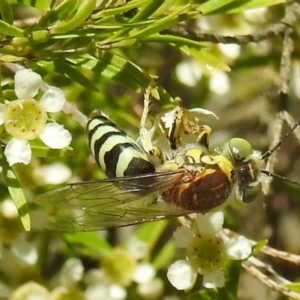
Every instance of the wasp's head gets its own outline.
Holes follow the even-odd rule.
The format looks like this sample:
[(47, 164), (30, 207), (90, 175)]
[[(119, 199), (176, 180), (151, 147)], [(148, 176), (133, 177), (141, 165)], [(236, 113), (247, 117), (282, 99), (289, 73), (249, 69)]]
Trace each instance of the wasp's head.
[(232, 138), (225, 146), (225, 153), (229, 158), (231, 160), (234, 167), (233, 174), (234, 180), (237, 186), (237, 197), (243, 201), (248, 202), (253, 199), (253, 194), (257, 194), (258, 190), (261, 190), (261, 181), (262, 173), (261, 171), (264, 166), (264, 161), (260, 152), (258, 151), (254, 151), (250, 143), (246, 140), (239, 138)]

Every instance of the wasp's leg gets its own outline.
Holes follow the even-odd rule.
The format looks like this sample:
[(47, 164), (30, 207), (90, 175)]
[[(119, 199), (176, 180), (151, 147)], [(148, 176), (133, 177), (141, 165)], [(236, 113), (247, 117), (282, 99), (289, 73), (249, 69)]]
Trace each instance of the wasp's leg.
[(144, 105), (140, 123), (140, 142), (143, 149), (148, 155), (153, 156), (155, 155), (155, 151), (154, 147), (152, 143), (152, 138), (149, 132), (146, 128), (146, 121), (147, 121), (150, 108), (151, 98), (150, 100), (151, 90), (151, 86), (150, 86), (145, 90), (144, 97)]
[(201, 125), (199, 129), (199, 133), (197, 137), (197, 141), (199, 144), (207, 149), (209, 148), (209, 137), (211, 133), (212, 130), (211, 127), (210, 127), (206, 125)]
[(209, 137), (212, 130), (208, 125), (199, 125), (199, 120), (196, 119), (192, 121), (186, 118), (183, 118), (183, 123), (182, 121), (183, 129), (185, 134), (191, 134), (195, 136), (196, 136), (196, 142), (200, 144), (202, 146), (207, 149), (209, 148)]

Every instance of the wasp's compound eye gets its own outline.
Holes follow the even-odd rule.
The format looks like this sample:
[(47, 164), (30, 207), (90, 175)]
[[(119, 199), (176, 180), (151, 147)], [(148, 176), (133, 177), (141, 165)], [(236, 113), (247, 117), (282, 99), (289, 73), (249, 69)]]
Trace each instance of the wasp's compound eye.
[(245, 161), (249, 159), (253, 152), (253, 149), (251, 145), (247, 140), (239, 138), (234, 138), (230, 140), (228, 144), (228, 148), (232, 157), (237, 161)]

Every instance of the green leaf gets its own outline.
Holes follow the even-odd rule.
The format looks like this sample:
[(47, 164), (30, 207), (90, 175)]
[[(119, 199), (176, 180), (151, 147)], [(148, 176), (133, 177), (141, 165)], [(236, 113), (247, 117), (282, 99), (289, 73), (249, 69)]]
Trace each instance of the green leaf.
[(227, 10), (227, 13), (237, 13), (241, 12), (245, 10), (263, 7), (266, 7), (276, 5), (283, 3), (286, 3), (286, 0), (256, 0), (248, 1), (244, 0), (242, 1), (235, 1), (230, 5), (230, 9)]
[(15, 26), (11, 25), (7, 23), (2, 20), (0, 20), (0, 33), (4, 34), (5, 35), (16, 37), (23, 37), (24, 35), (23, 30), (22, 30)]
[(184, 46), (182, 46), (181, 49), (184, 52), (193, 56), (198, 60), (205, 65), (209, 65), (214, 68), (228, 72), (230, 71), (230, 67), (219, 59), (219, 58), (215, 56), (208, 50), (204, 48), (199, 48), (188, 46), (190, 47)]
[(236, 0), (209, 0), (211, 1), (207, 1), (200, 5), (199, 5), (197, 9), (204, 15), (211, 13), (219, 9)]
[(191, 297), (190, 300), (199, 300), (197, 299), (206, 300), (221, 300), (219, 296), (218, 291), (214, 289), (203, 289), (197, 294)]
[(58, 60), (54, 60), (54, 66), (56, 71), (62, 74), (80, 84), (86, 88), (98, 92), (99, 90), (90, 80), (90, 79), (85, 76), (82, 71), (76, 69), (76, 65), (75, 65), (67, 60), (59, 59)]
[(16, 4), (22, 4), (34, 7), (41, 10), (45, 11), (49, 10), (49, 0), (18, 0), (14, 1), (10, 1), (11, 3)]
[(29, 231), (31, 226), (29, 213), (27, 201), (25, 197), (24, 193), (20, 185), (16, 175), (14, 172), (13, 168), (10, 167), (7, 162), (5, 157), (2, 157), (1, 162), (3, 169), (3, 176), (6, 183), (7, 184), (9, 193), (17, 208), (20, 216), (21, 221), (26, 231)]
[(76, 5), (74, 5), (74, 0), (65, 0), (60, 3), (55, 9), (50, 10), (43, 16), (42, 17), (39, 22), (38, 25), (39, 28), (44, 28), (60, 20), (62, 21), (69, 17), (76, 9)]
[(160, 221), (151, 223), (146, 223), (140, 226), (136, 232), (136, 234), (135, 234), (138, 239), (146, 242), (148, 246), (149, 253), (151, 253), (153, 249), (156, 245), (163, 232), (166, 228), (168, 224), (168, 220), (164, 220)]
[[(140, 90), (138, 83), (133, 77), (134, 75), (129, 71), (130, 75), (125, 69), (130, 63), (124, 60), (124, 69), (120, 66), (118, 66), (118, 62), (114, 55), (107, 52), (105, 52), (102, 57), (99, 58), (99, 60), (95, 58), (68, 58), (68, 62), (69, 61), (79, 66), (88, 70), (92, 71), (100, 76), (104, 76), (105, 77), (113, 80), (131, 89), (136, 90)], [(144, 78), (140, 76), (140, 80)], [(142, 76), (145, 75), (141, 73)]]
[(261, 240), (258, 242), (257, 243), (253, 248), (252, 251), (252, 255), (255, 255), (259, 253), (264, 246), (268, 244), (268, 240), (266, 238), (265, 240)]
[[(80, 58), (68, 58), (67, 60), (71, 62), (75, 65), (77, 65), (92, 71), (97, 74), (113, 80), (118, 83), (138, 92), (140, 92), (141, 88), (145, 89), (153, 82), (152, 78), (148, 76), (140, 70), (137, 66), (121, 57), (115, 54), (105, 51), (100, 50), (95, 54), (97, 57), (88, 56)], [(162, 101), (172, 102), (173, 98), (160, 86), (156, 86)]]
[(227, 299), (234, 300), (237, 298), (238, 286), (241, 270), (242, 261), (240, 260), (229, 260), (226, 264), (224, 269), (224, 274), (226, 281), (226, 286), (223, 288), (219, 288), (219, 293), (222, 298), (220, 299)]
[(73, 233), (68, 233), (64, 234), (64, 237), (66, 241), (72, 244), (75, 244), (80, 245), (84, 247), (88, 250), (92, 250), (93, 251), (92, 252), (100, 254), (101, 253), (105, 253), (110, 252), (112, 248), (111, 247), (107, 241), (103, 238), (96, 232), (77, 232)]
[(11, 7), (7, 1), (8, 0), (1, 0), (0, 3), (0, 13), (3, 21), (11, 25), (13, 24), (13, 13), (11, 9)]
[[(159, 0), (156, 0), (152, 1), (148, 1), (148, 4), (141, 8), (141, 10), (128, 22), (132, 24), (133, 24), (140, 21), (144, 21), (148, 19), (162, 4), (163, 3)], [(128, 28), (124, 28), (124, 29), (119, 31), (106, 40), (107, 43), (116, 41), (117, 39), (121, 37), (124, 38), (127, 34), (129, 30)], [(147, 30), (147, 29), (148, 28), (144, 29)]]
[(124, 13), (128, 11), (144, 5), (144, 3), (146, 3), (150, 1), (148, 0), (141, 0), (137, 1), (132, 1), (124, 3), (124, 4), (117, 7), (104, 9), (97, 13), (92, 16), (93, 19), (98, 19), (110, 16), (116, 16), (116, 15)]
[[(0, 86), (0, 103), (4, 103), (5, 102), (5, 98), (3, 92), (3, 88), (1, 84)], [(2, 82), (2, 67), (0, 67), (0, 82)], [(2, 132), (2, 130), (4, 130), (2, 125), (0, 128), (0, 132)], [(3, 153), (1, 153), (1, 156), (0, 159), (3, 155)]]
[(74, 152), (72, 148), (71, 147), (67, 147), (63, 149), (53, 149), (49, 148), (43, 144), (40, 140), (36, 139), (29, 142), (32, 150), (32, 155), (35, 157), (64, 157), (74, 155)]
[(56, 16), (58, 20), (63, 20), (71, 15), (76, 9), (75, 1), (77, 2), (79, 1), (73, 0), (64, 0), (66, 1), (62, 1), (53, 11), (53, 15), (55, 15)]
[(78, 4), (77, 9), (75, 15), (71, 17), (68, 21), (64, 21), (55, 26), (51, 29), (51, 33), (64, 33), (73, 29), (80, 26), (91, 14), (95, 8), (96, 0), (81, 0), (83, 1), (78, 1), (79, 5)]
[(300, 294), (300, 282), (296, 282), (294, 283), (289, 283), (282, 285), (285, 287), (291, 290)]
[(206, 48), (207, 46), (197, 41), (192, 40), (187, 38), (175, 36), (173, 35), (163, 34), (153, 34), (153, 35), (146, 37), (142, 37), (141, 42), (150, 42), (163, 43), (170, 44), (174, 46), (187, 46), (188, 49), (190, 47), (198, 49), (202, 48)]
[(174, 239), (170, 239), (157, 254), (154, 258), (153, 257), (152, 263), (156, 270), (161, 268), (169, 264), (174, 257), (176, 253), (177, 249), (174, 242)]
[(146, 37), (152, 34), (154, 34), (172, 26), (173, 26), (185, 20), (198, 13), (193, 12), (189, 13), (187, 13), (191, 6), (187, 5), (186, 6), (179, 8), (181, 9), (176, 10), (170, 14), (141, 30), (133, 30), (133, 32), (129, 34), (130, 38)]
[(249, 9), (253, 9), (255, 8), (271, 6), (283, 3), (286, 3), (286, 0), (238, 0), (240, 1), (232, 0), (210, 0), (212, 1), (208, 1), (203, 4), (198, 6), (197, 9), (199, 9), (205, 15), (213, 13), (238, 13)]
[(148, 1), (148, 4), (143, 7), (142, 8), (130, 21), (130, 23), (136, 22), (138, 21), (145, 20), (151, 16), (163, 3), (163, 1), (159, 0), (151, 0), (153, 1)]

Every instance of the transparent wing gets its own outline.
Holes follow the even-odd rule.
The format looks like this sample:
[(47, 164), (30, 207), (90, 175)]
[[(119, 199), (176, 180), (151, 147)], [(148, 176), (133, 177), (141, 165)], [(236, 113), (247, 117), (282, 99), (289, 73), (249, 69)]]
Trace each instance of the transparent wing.
[(75, 183), (42, 194), (35, 199), (36, 203), (46, 208), (49, 212), (49, 217), (47, 227), (53, 229), (67, 231), (92, 231), (114, 227), (118, 227), (157, 220), (190, 213), (190, 212), (164, 202), (161, 196), (162, 192), (174, 186), (179, 185), (184, 174), (181, 170), (176, 172), (159, 173), (140, 176), (108, 179)]

